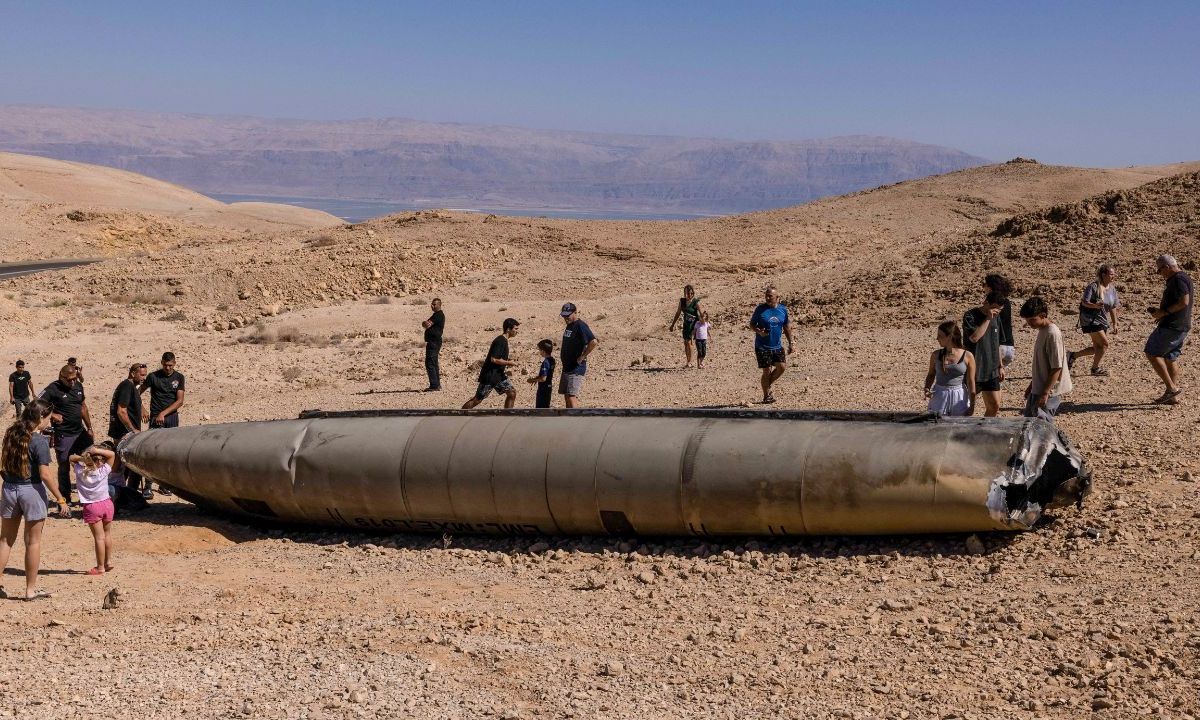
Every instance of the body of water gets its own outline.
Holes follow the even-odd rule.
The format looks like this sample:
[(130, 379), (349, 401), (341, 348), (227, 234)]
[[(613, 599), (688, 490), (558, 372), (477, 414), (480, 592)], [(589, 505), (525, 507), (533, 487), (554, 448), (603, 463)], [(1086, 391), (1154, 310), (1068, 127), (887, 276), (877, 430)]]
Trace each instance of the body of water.
[(229, 194), (208, 194), (213, 198), (225, 203), (246, 202), (264, 202), (284, 204), (324, 211), (350, 223), (354, 223), (385, 215), (431, 209), (441, 209), (510, 216), (608, 220), (689, 220), (714, 216), (701, 214), (675, 213), (626, 212), (606, 210), (574, 210), (527, 208), (481, 207), (416, 206), (412, 204), (393, 203), (378, 201), (314, 198), (275, 197), (269, 196)]

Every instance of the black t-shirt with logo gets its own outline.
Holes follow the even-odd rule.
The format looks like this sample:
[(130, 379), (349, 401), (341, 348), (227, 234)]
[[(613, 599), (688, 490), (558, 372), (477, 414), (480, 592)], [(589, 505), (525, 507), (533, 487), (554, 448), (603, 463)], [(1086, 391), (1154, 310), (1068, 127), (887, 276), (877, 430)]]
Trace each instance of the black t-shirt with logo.
[(131, 425), (136, 429), (141, 429), (142, 415), (142, 400), (136, 384), (129, 378), (120, 383), (114, 392), (110, 405), (109, 413), (110, 419), (109, 432), (110, 437), (116, 439), (127, 434), (128, 430), (118, 416), (118, 407), (125, 406)]
[(14, 399), (29, 399), (31, 394), (31, 390), (30, 386), (31, 376), (29, 372), (22, 370), (11, 373), (9, 377), (9, 382), (13, 384), (12, 392)]
[(185, 390), (185, 379), (184, 375), (176, 371), (169, 374), (165, 373), (161, 368), (149, 374), (146, 381), (150, 390), (150, 413), (152, 418), (177, 401), (179, 391)]
[(65, 436), (81, 434), (84, 430), (82, 419), (82, 410), (85, 400), (84, 384), (77, 382), (72, 385), (66, 385), (60, 380), (56, 380), (44, 389), (40, 397), (50, 404), (54, 412), (62, 416), (62, 421), (56, 427), (57, 432)]
[(509, 360), (509, 345), (507, 337), (499, 334), (493, 341), (480, 371), (479, 378), (480, 383), (494, 386), (499, 384), (505, 377), (505, 366), (500, 365), (492, 362), (492, 358), (504, 360)]

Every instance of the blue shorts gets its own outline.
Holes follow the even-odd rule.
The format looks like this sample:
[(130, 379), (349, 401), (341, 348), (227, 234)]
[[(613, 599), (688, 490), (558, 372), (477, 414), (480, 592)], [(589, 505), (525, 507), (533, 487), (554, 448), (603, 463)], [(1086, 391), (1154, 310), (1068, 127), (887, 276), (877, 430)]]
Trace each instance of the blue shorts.
[(1145, 353), (1152, 357), (1160, 357), (1170, 361), (1173, 361), (1180, 357), (1188, 332), (1159, 326), (1150, 335), (1145, 346)]

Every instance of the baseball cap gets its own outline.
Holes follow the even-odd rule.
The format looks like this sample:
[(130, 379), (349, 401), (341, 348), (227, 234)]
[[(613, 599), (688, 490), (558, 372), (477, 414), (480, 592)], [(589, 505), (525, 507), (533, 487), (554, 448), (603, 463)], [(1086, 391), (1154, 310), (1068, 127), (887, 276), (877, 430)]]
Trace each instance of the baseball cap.
[(577, 307), (573, 303), (567, 302), (562, 307), (560, 314), (563, 317), (567, 317), (577, 312)]
[(521, 324), (516, 319), (509, 317), (511, 318), (506, 318), (503, 322), (503, 329), (506, 331), (515, 327), (517, 327)]

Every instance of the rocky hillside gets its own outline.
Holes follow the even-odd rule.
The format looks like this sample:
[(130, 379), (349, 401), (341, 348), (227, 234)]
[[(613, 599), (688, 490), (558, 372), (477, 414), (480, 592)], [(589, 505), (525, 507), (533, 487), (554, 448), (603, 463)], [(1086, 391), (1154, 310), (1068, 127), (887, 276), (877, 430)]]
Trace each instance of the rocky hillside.
[(472, 206), (729, 213), (783, 207), (822, 197), (978, 165), (984, 161), (953, 149), (881, 137), (847, 137), (796, 142), (741, 142), (732, 140), (602, 134), (424, 122), (401, 119), (324, 122), (0, 105), (0, 149), (118, 167), (212, 193), (375, 200), (454, 207)]

